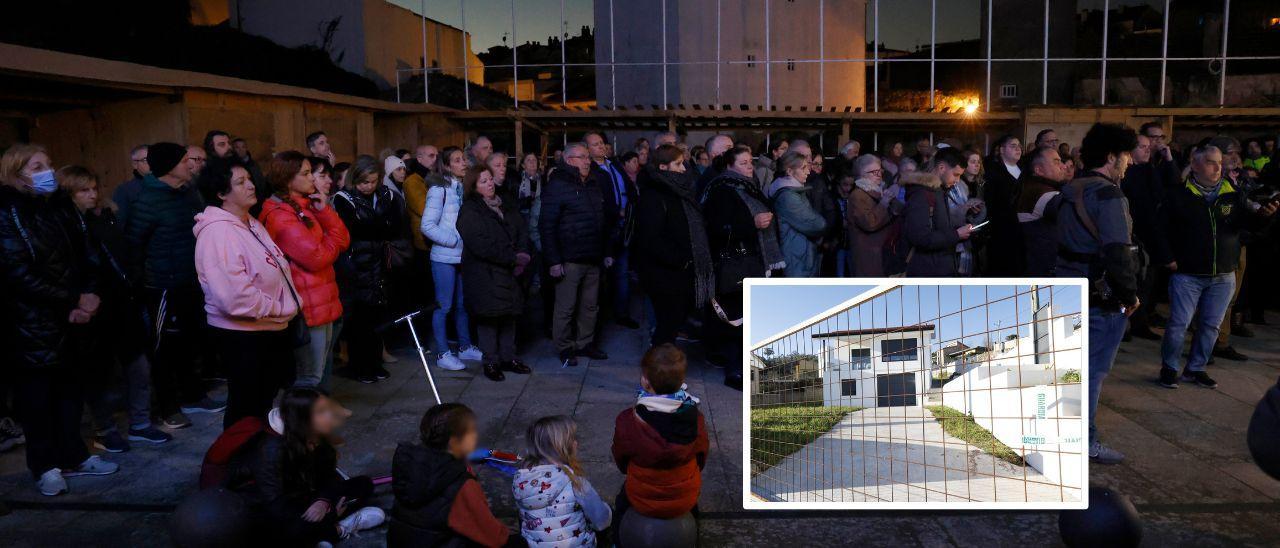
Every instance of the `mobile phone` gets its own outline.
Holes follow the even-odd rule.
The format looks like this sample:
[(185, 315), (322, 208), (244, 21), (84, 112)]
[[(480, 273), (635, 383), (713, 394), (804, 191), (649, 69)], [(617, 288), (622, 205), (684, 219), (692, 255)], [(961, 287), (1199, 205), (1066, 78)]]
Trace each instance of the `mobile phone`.
[(990, 220), (988, 220), (981, 223), (972, 226), (972, 230), (977, 230), (989, 224)]

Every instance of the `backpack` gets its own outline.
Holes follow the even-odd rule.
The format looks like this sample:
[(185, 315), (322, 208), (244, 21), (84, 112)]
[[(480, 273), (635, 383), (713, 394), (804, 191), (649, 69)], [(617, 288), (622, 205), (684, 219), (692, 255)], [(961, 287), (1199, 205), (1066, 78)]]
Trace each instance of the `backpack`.
[(258, 417), (245, 417), (236, 422), (222, 432), (215, 440), (206, 453), (201, 466), (199, 481), (199, 489), (224, 486), (227, 482), (230, 474), (230, 463), (246, 444), (264, 432), (267, 427), (267, 423)]

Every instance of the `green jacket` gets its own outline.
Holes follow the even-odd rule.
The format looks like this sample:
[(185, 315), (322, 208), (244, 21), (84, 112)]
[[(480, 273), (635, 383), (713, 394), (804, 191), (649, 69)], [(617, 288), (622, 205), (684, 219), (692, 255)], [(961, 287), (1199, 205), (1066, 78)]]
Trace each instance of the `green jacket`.
[(786, 264), (784, 271), (786, 277), (804, 278), (817, 276), (819, 272), (820, 259), (816, 244), (817, 240), (825, 233), (826, 221), (810, 204), (805, 187), (791, 178), (779, 178), (769, 188), (780, 236), (779, 242)]
[(196, 287), (198, 283), (194, 259), (195, 245), (194, 216), (203, 210), (203, 205), (191, 182), (177, 190), (151, 175), (147, 175), (142, 183), (142, 188), (131, 208), (131, 212), (125, 230), (125, 237), (132, 254), (131, 266), (141, 270), (141, 279), (147, 287), (166, 289)]

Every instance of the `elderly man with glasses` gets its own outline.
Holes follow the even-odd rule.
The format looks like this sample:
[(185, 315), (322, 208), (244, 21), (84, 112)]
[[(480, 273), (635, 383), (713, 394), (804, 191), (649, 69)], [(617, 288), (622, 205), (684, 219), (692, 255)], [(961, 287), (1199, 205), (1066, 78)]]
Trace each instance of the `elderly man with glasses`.
[(130, 209), (142, 188), (142, 180), (152, 172), (148, 160), (148, 145), (143, 144), (135, 147), (130, 151), (130, 162), (133, 177), (118, 186), (112, 197), (118, 208), (117, 216), (119, 224), (123, 227), (127, 222)]
[(618, 222), (608, 216), (601, 184), (596, 178), (603, 172), (593, 168), (588, 147), (585, 143), (574, 143), (566, 146), (560, 165), (551, 174), (542, 195), (538, 230), (550, 276), (555, 279), (555, 299), (552, 323), (552, 336), (563, 366), (576, 366), (578, 355), (599, 361), (609, 357), (595, 343), (595, 328), (602, 268), (612, 267), (617, 247)]

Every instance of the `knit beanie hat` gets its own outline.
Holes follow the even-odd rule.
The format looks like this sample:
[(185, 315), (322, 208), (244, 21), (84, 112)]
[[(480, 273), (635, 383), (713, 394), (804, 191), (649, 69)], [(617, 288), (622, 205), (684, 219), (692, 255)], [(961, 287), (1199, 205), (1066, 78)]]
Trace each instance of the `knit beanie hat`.
[(159, 142), (149, 146), (148, 151), (148, 164), (150, 165), (153, 175), (158, 178), (168, 174), (180, 163), (185, 156), (187, 151), (186, 147), (175, 143), (167, 142)]
[(396, 168), (405, 168), (406, 166), (405, 162), (399, 158), (393, 155), (394, 156), (388, 156), (384, 161), (384, 174), (388, 177)]

